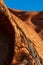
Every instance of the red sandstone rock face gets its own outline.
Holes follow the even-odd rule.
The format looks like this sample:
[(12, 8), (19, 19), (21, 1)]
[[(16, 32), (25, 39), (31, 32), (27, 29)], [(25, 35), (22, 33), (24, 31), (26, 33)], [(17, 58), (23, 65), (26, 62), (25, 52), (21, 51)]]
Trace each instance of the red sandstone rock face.
[[(9, 9), (12, 13), (22, 20), (22, 22), (24, 22), (31, 27), (37, 32), (35, 33), (38, 33), (39, 36), (42, 40), (43, 42), (43, 12), (30, 12), (18, 11), (11, 9)], [(39, 49), (38, 46), (36, 49), (40, 50)], [(37, 39), (37, 35), (36, 34), (36, 39)], [(42, 51), (40, 51), (39, 56), (41, 52)], [(17, 18), (16, 21), (18, 20)], [(15, 62), (17, 62), (16, 60)], [(25, 28), (25, 27), (24, 26), (24, 28)], [(32, 31), (33, 31), (33, 30), (32, 29)], [(31, 33), (31, 32), (30, 31), (30, 33)], [(34, 34), (34, 33), (33, 32), (33, 34)], [(35, 44), (35, 43), (34, 42), (34, 44)], [(41, 50), (41, 47), (40, 48)], [(24, 48), (24, 50), (25, 50), (25, 49)], [(19, 53), (18, 54), (19, 56)], [(21, 53), (21, 55), (22, 55), (22, 54)], [(42, 54), (42, 56), (43, 56), (43, 55)], [(42, 61), (43, 63), (43, 60)]]
[(18, 17), (23, 21), (29, 25), (38, 33), (42, 40), (43, 40), (43, 11), (41, 12), (28, 12), (22, 11), (11, 9), (9, 9), (10, 11)]
[[(43, 12), (24, 12), (24, 11), (18, 11), (13, 9), (9, 9), (10, 17), (12, 15), (11, 19), (10, 20), (8, 16), (6, 17), (6, 16), (2, 16), (6, 14), (2, 14), (0, 15), (0, 18), (2, 18), (2, 19), (0, 19), (0, 26), (1, 26), (1, 23), (6, 22), (6, 24), (4, 23), (4, 28), (3, 25), (2, 26), (4, 29), (8, 30), (9, 34), (11, 34), (11, 37), (12, 35), (15, 35), (15, 37), (11, 39), (14, 39), (13, 42), (16, 44), (14, 46), (15, 47), (14, 51), (15, 51), (14, 59), (13, 59), (15, 64), (15, 63), (18, 65), (17, 63), (18, 60), (20, 63), (20, 65), (25, 55), (25, 60), (26, 58), (29, 60), (31, 59), (30, 63), (32, 63), (31, 65), (34, 65), (34, 63), (32, 63), (33, 61), (32, 60), (34, 59), (30, 56), (29, 50), (26, 49), (29, 48), (27, 42), (24, 39), (25, 38), (25, 35), (27, 36), (27, 37), (31, 42), (35, 48), (37, 50), (38, 54), (41, 57), (41, 59), (43, 58), (43, 52), (42, 51), (43, 51), (43, 45), (42, 45), (43, 44)], [(16, 29), (15, 29), (15, 25), (13, 25), (13, 24), (15, 24), (15, 21), (16, 21), (16, 23), (18, 23), (18, 27), (16, 26)], [(23, 36), (23, 34), (22, 31), (26, 34)], [(11, 19), (12, 19), (12, 22), (14, 22), (14, 23), (11, 23)], [(20, 30), (18, 27), (20, 27), (22, 30)], [(22, 49), (21, 46), (24, 46)], [(6, 15), (8, 14), (8, 10)], [(13, 31), (13, 29), (15, 30)], [(15, 33), (13, 33), (15, 31)], [(15, 42), (14, 40), (16, 40)], [(16, 46), (19, 46), (19, 47)], [(42, 46), (42, 47), (39, 47)], [(23, 48), (26, 47), (26, 48)], [(43, 62), (43, 59), (42, 62)], [(15, 16), (15, 15), (17, 15)], [(26, 30), (26, 29), (28, 29)], [(37, 33), (39, 33), (37, 34)], [(40, 35), (38, 36), (38, 35)], [(40, 39), (40, 38), (42, 38)], [(7, 10), (7, 9), (6, 9)], [(13, 18), (12, 18), (13, 17)], [(1, 22), (2, 21), (2, 22)], [(7, 22), (6, 21), (7, 21)], [(24, 22), (24, 23), (23, 23)], [(11, 24), (10, 24), (11, 23)], [(26, 23), (26, 24), (25, 24)], [(12, 24), (12, 25), (11, 24)], [(17, 25), (17, 24), (16, 24)], [(37, 32), (37, 33), (36, 33)], [(36, 34), (36, 35), (35, 34)], [(41, 39), (42, 39), (42, 40)], [(33, 43), (34, 43), (34, 44)], [(22, 44), (22, 45), (21, 44)], [(20, 48), (19, 47), (20, 47)], [(20, 62), (21, 61), (21, 62)]]

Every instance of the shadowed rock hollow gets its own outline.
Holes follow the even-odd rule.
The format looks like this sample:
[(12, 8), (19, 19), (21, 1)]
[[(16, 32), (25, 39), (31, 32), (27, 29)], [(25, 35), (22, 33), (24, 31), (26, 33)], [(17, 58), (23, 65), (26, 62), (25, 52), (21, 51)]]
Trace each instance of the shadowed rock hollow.
[(14, 33), (12, 25), (11, 26), (10, 22), (7, 21), (9, 21), (7, 17), (6, 17), (4, 13), (0, 12), (0, 65), (10, 65), (10, 64), (12, 60), (13, 54), (14, 44), (14, 40), (13, 33)]

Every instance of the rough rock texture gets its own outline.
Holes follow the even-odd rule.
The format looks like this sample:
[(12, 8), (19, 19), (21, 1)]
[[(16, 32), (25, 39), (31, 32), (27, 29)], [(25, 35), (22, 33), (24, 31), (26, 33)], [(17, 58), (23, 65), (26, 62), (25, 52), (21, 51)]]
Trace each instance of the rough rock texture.
[[(43, 45), (43, 12), (41, 11), (41, 12), (24, 12), (24, 11), (18, 11), (13, 9), (9, 9), (15, 15), (18, 17), (22, 20), (22, 22), (25, 22), (27, 25), (29, 25), (30, 27), (32, 27), (39, 36), (41, 38), (42, 41), (42, 44), (40, 47)], [(27, 63), (27, 65), (29, 65), (29, 62), (26, 62), (26, 60), (25, 60), (25, 64), (24, 65)], [(40, 61), (42, 61), (42, 63), (43, 63), (43, 58), (42, 59), (40, 58), (41, 60)], [(39, 51), (41, 55), (41, 48), (40, 48), (40, 51)], [(43, 51), (42, 51), (42, 56), (43, 56)], [(37, 35), (36, 35), (36, 39), (37, 39)], [(38, 45), (38, 42), (36, 46)], [(37, 48), (39, 50), (38, 46)], [(24, 47), (24, 50), (26, 51)], [(18, 46), (19, 44), (17, 44)], [(17, 56), (19, 56), (19, 54)], [(31, 31), (30, 31), (31, 34)], [(20, 53), (20, 50), (19, 53)], [(13, 62), (15, 61), (16, 62), (15, 60)], [(38, 39), (40, 39), (38, 38)], [(22, 53), (21, 54), (22, 55)], [(26, 31), (26, 30), (25, 30)], [(32, 30), (33, 31), (33, 30)], [(22, 43), (21, 43), (22, 44)], [(23, 51), (24, 52), (24, 51)], [(18, 65), (18, 64), (17, 64)], [(32, 65), (33, 65), (33, 64)], [(43, 65), (43, 64), (42, 65)]]
[[(5, 59), (3, 58), (4, 59), (0, 62), (3, 62), (3, 64), (0, 63), (2, 65), (9, 65), (9, 63), (12, 65), (43, 65), (43, 11), (39, 12), (26, 12), (13, 9), (11, 9), (7, 8), (5, 4), (4, 5), (3, 0), (0, 0), (0, 29), (5, 32), (5, 35), (8, 30), (8, 34), (9, 32), (8, 37), (9, 35), (9, 33), (11, 37), (10, 38), (12, 39), (12, 43), (9, 43), (9, 45), (5, 47), (8, 47), (10, 44), (10, 50), (7, 50), (8, 54), (10, 51), (11, 56), (10, 54), (9, 57), (7, 56), (8, 58), (5, 57)], [(6, 35), (6, 39), (8, 40), (7, 37)], [(7, 55), (6, 53), (4, 54)], [(11, 46), (12, 44), (12, 48)], [(9, 58), (9, 62), (8, 60)]]

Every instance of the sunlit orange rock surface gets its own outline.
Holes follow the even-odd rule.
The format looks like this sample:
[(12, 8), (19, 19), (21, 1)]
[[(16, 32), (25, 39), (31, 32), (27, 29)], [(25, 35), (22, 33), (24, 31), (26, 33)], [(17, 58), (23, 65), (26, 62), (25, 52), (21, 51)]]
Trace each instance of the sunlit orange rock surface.
[[(25, 23), (34, 29), (41, 39), (43, 43), (43, 11), (39, 12), (28, 12), (22, 11), (11, 9), (9, 9), (11, 12), (12, 13), (18, 17)], [(41, 53), (41, 48), (40, 49), (40, 54), (43, 53), (43, 50)], [(36, 38), (37, 40), (37, 36), (36, 34)], [(38, 46), (37, 49), (39, 50)], [(37, 42), (37, 44), (36, 47), (38, 44)], [(43, 63), (43, 60), (41, 60), (42, 61)], [(42, 43), (41, 47), (42, 45), (43, 45)], [(31, 33), (31, 32), (30, 31), (30, 33)], [(24, 50), (25, 50), (25, 49), (24, 48)], [(43, 57), (43, 54), (42, 55)], [(16, 61), (15, 60), (15, 62), (16, 62)]]
[(9, 9), (12, 13), (18, 17), (24, 22), (29, 25), (38, 33), (42, 40), (43, 40), (43, 11), (39, 12), (28, 12), (17, 10), (13, 9)]

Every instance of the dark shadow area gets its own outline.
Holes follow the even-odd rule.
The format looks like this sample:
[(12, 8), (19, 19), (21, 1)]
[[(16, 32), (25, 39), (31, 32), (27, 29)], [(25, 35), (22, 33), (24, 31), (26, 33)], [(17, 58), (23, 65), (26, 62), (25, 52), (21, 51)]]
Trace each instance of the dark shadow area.
[(40, 11), (37, 15), (33, 16), (31, 20), (33, 24), (43, 29), (43, 10), (41, 13)]
[(28, 19), (29, 15), (30, 14), (25, 14), (28, 12), (23, 11), (19, 12), (12, 10), (14, 9), (9, 9), (11, 12), (22, 20), (25, 21)]
[(31, 21), (36, 27), (35, 31), (38, 33), (39, 33), (40, 36), (43, 41), (43, 11), (42, 11), (40, 12), (36, 15), (32, 17)]
[(14, 38), (15, 36), (14, 35), (15, 33), (13, 28), (10, 22), (4, 13), (0, 12), (0, 65), (10, 65), (13, 58), (14, 50)]
[(43, 60), (40, 56), (40, 61), (42, 65), (43, 65)]

